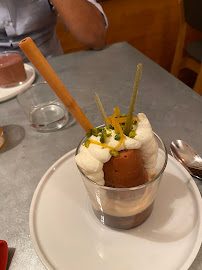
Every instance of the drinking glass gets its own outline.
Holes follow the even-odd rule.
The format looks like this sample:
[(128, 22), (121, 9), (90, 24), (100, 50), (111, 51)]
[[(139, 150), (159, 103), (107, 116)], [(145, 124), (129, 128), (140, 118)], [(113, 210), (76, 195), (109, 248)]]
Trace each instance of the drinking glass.
[[(158, 158), (156, 168), (156, 173), (155, 177), (145, 184), (134, 187), (128, 188), (114, 188), (100, 185), (96, 183), (87, 177), (81, 169), (77, 166), (79, 170), (92, 205), (93, 210), (98, 219), (105, 225), (118, 229), (130, 229), (136, 227), (140, 225), (148, 219), (152, 211), (157, 194), (158, 188), (164, 171), (167, 163), (167, 151), (165, 145), (161, 139), (158, 135), (154, 133), (155, 138), (158, 144)], [(82, 140), (76, 150), (76, 156), (79, 152), (79, 148), (88, 138), (84, 137)]]
[(46, 132), (60, 129), (68, 122), (69, 118), (69, 112), (65, 106), (45, 81), (41, 83), (37, 83), (32, 85), (27, 89), (19, 93), (17, 97), (18, 102), (22, 108), (30, 124), (34, 129), (38, 131), (42, 131)]

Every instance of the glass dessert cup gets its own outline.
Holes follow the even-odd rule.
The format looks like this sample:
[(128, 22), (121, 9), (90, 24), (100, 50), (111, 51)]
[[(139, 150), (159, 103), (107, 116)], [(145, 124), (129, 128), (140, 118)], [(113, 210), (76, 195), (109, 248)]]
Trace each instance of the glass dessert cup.
[[(113, 228), (120, 229), (131, 229), (140, 225), (148, 219), (152, 212), (154, 204), (157, 194), (159, 185), (164, 171), (167, 164), (167, 151), (164, 143), (158, 135), (154, 133), (154, 136), (158, 144), (158, 156), (156, 168), (156, 173), (155, 177), (146, 183), (135, 187), (127, 188), (115, 188), (99, 185), (101, 184), (96, 183), (87, 177), (81, 169), (77, 166), (79, 170), (86, 189), (91, 202), (92, 207), (95, 214), (102, 224)], [(89, 138), (84, 137), (78, 146), (76, 150), (76, 156), (79, 152), (79, 147)]]
[(24, 64), (22, 56), (18, 51), (5, 51), (0, 53), (0, 87), (12, 87), (18, 85), (20, 85), (26, 80), (27, 76), (24, 66)]

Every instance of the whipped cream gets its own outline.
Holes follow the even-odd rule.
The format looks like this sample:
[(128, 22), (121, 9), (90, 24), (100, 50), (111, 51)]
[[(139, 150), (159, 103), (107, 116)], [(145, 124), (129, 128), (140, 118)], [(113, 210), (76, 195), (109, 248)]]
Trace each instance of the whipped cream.
[[(137, 124), (133, 125), (133, 129), (137, 134), (134, 138), (130, 138), (126, 135), (120, 147), (115, 150), (120, 151), (126, 149), (140, 149), (141, 154), (143, 161), (146, 172), (147, 171), (149, 179), (153, 178), (155, 174), (155, 169), (157, 161), (158, 149), (158, 145), (154, 137), (152, 129), (149, 121), (144, 113), (139, 113), (137, 116)], [(109, 148), (103, 148), (102, 146), (91, 143), (88, 148), (83, 145), (80, 148), (80, 152), (76, 155), (75, 159), (78, 166), (82, 169), (86, 176), (95, 182), (102, 185), (105, 183), (104, 179), (103, 164), (109, 161), (112, 155), (109, 152)], [(112, 147), (116, 147), (120, 142), (114, 139), (115, 135), (115, 130), (111, 130), (110, 132), (112, 136), (107, 137), (105, 144)], [(93, 135), (89, 138), (95, 141), (100, 142), (100, 138)]]

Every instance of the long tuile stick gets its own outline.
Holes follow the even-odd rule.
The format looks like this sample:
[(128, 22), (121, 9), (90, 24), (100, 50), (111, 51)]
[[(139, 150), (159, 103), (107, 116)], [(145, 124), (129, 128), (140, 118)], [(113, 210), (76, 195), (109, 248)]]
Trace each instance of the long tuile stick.
[(133, 91), (130, 102), (129, 110), (126, 123), (125, 125), (124, 132), (125, 135), (129, 135), (129, 134), (132, 129), (133, 117), (135, 106), (136, 99), (137, 95), (139, 82), (142, 74), (142, 64), (138, 64), (137, 67), (136, 75), (133, 88)]
[(41, 75), (49, 85), (71, 113), (86, 132), (89, 132), (91, 128), (93, 128), (92, 124), (90, 122), (79, 106), (68, 91), (57, 75), (47, 61), (30, 37), (27, 37), (19, 42), (19, 46), (31, 62), (39, 72)]
[(110, 126), (109, 125), (105, 120), (107, 117), (106, 113), (104, 109), (100, 99), (97, 93), (94, 93), (94, 98), (99, 111), (102, 117), (106, 127)]

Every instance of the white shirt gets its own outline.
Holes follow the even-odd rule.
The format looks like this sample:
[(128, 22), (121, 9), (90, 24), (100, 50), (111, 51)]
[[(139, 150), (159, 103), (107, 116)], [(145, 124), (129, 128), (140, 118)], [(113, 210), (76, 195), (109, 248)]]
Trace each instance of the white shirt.
[[(45, 57), (49, 57), (59, 55), (63, 53), (62, 49), (58, 40), (56, 36), (55, 30), (55, 26), (57, 23), (57, 17), (52, 5), (48, 0), (5, 0), (0, 0), (0, 51), (11, 50), (20, 50), (18, 46), (19, 41), (28, 36), (32, 38)], [(105, 15), (101, 6), (94, 0), (87, 0), (96, 6), (104, 16), (107, 28), (107, 19)], [(24, 60), (27, 60), (24, 55)]]

